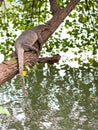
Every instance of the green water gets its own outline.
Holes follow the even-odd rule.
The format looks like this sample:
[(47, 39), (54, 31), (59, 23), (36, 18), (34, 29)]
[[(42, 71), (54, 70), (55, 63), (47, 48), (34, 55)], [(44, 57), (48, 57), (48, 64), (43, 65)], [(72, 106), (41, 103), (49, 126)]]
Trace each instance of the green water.
[(41, 65), (34, 71), (29, 72), (29, 73), (26, 78), (27, 90), (29, 95), (28, 99), (32, 109), (31, 114), (29, 114), (27, 109), (24, 108), (25, 105), (23, 96), (19, 81), (19, 76), (15, 77), (14, 79), (0, 87), (0, 106), (2, 106), (8, 110), (9, 111), (11, 115), (9, 116), (0, 114), (0, 130), (98, 130), (98, 68), (82, 67), (78, 69), (67, 67), (69, 66), (62, 66), (62, 67), (58, 69), (54, 66), (49, 65), (45, 64), (46, 65)]

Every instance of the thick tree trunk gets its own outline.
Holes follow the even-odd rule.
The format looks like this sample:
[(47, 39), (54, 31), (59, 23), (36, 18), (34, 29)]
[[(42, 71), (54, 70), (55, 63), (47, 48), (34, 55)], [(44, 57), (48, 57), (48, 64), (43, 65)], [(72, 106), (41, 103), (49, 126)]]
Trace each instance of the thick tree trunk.
[[(63, 21), (66, 17), (71, 11), (80, 0), (70, 0), (72, 1), (68, 4), (66, 8), (62, 9), (59, 9), (59, 7), (57, 12), (55, 12), (55, 9), (53, 13), (54, 15), (51, 20), (48, 21), (47, 24), (49, 26), (49, 30), (47, 30), (43, 31), (41, 35), (42, 35), (44, 42), (47, 41), (47, 40), (54, 32)], [(5, 63), (0, 64), (0, 85), (2, 84), (6, 81), (12, 78), (19, 72), (18, 69), (18, 63), (14, 61), (13, 60), (12, 58), (11, 60), (7, 61), (3, 62)], [(24, 61), (25, 61), (25, 65), (33, 64), (33, 65), (37, 63), (35, 62), (39, 62), (37, 61), (41, 62), (38, 57), (38, 55), (30, 52), (25, 52), (25, 56)], [(53, 59), (50, 60), (49, 58), (49, 62), (52, 63), (53, 63)], [(36, 45), (38, 49), (38, 45), (36, 43)], [(44, 60), (43, 62), (45, 62)]]

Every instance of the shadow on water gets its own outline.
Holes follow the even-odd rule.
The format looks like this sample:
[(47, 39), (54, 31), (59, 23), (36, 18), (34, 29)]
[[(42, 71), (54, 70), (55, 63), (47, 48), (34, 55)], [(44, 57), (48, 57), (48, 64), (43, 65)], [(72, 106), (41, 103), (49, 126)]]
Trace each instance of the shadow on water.
[(45, 64), (45, 66), (41, 65), (34, 71), (36, 72), (30, 71), (26, 78), (27, 88), (29, 100), (32, 110), (32, 115), (28, 114), (28, 110), (24, 110), (24, 102), (23, 97), (22, 90), (20, 87), (19, 80), (19, 76), (15, 77), (11, 82), (8, 82), (1, 87), (0, 88), (0, 106), (2, 106), (8, 110), (11, 114), (11, 116), (2, 115), (1, 113), (0, 118), (0, 129), (3, 130), (97, 130), (98, 128), (98, 71), (97, 69), (87, 68), (81, 68), (77, 69), (68, 67), (69, 66), (63, 67), (63, 66), (59, 69), (58, 69), (54, 66), (52, 66)]

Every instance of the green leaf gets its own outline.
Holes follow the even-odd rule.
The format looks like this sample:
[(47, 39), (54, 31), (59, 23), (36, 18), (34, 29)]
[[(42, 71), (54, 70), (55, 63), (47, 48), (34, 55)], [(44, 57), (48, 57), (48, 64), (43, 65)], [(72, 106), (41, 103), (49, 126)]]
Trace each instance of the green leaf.
[(4, 109), (1, 105), (0, 107), (0, 114), (4, 114), (5, 115), (10, 116), (10, 115), (9, 111), (5, 108)]

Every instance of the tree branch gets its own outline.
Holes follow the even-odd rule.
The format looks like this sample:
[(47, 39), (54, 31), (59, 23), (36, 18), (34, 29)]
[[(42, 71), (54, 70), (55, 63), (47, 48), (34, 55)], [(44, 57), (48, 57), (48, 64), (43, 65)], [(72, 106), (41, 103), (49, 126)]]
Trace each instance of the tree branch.
[(56, 13), (55, 14), (49, 21), (48, 20), (46, 24), (49, 26), (49, 31), (48, 29), (44, 31), (43, 30), (42, 37), (44, 42), (48, 40), (48, 39), (55, 31), (64, 20), (72, 10), (73, 8), (74, 10), (74, 8), (78, 3), (80, 0), (71, 0), (65, 8), (61, 9)]
[[(0, 85), (4, 83), (6, 81), (12, 78), (17, 74), (19, 73), (17, 59), (12, 59), (8, 61), (4, 61), (1, 65), (0, 63)], [(23, 64), (27, 65), (31, 64), (34, 65), (38, 60), (38, 56), (37, 55), (30, 52), (25, 52), (24, 59), (25, 63)]]
[(50, 4), (50, 10), (51, 10), (53, 15), (59, 11), (60, 9), (58, 5), (56, 0), (49, 0)]
[[(10, 79), (14, 77), (15, 75), (19, 73), (18, 68), (17, 58), (16, 60), (11, 59), (11, 60), (4, 62), (1, 64), (0, 65), (0, 85), (4, 83), (5, 81)], [(55, 63), (59, 61), (61, 56), (58, 54), (52, 57), (50, 57), (38, 58), (36, 54), (33, 54), (29, 52), (26, 52), (25, 55), (25, 65), (32, 65), (30, 64), (34, 65), (36, 62), (41, 63), (47, 63), (51, 64)]]

